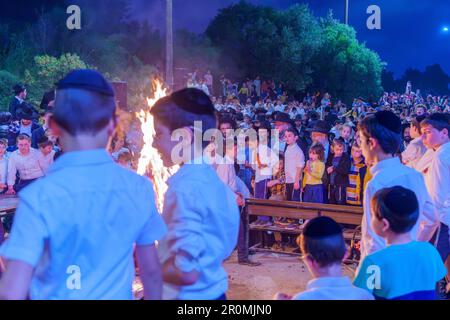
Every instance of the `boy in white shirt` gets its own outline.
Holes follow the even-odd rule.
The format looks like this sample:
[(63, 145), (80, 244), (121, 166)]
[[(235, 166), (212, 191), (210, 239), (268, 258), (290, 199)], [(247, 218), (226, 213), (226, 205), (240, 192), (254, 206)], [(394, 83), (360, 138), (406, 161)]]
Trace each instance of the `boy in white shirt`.
[(399, 158), (393, 155), (399, 150), (401, 139), (401, 123), (399, 118), (393, 113), (389, 111), (380, 111), (372, 115), (367, 116), (360, 122), (358, 132), (360, 137), (361, 147), (365, 160), (369, 163), (374, 163), (371, 168), (372, 178), (368, 183), (364, 192), (364, 196), (363, 207), (364, 211), (362, 225), (361, 254), (361, 261), (368, 255), (386, 247), (386, 243), (384, 239), (377, 235), (371, 227), (371, 211), (370, 204), (372, 198), (378, 190), (389, 187), (400, 186), (412, 190), (417, 196), (419, 204), (419, 217), (416, 223), (410, 232), (412, 239), (422, 241), (429, 241), (434, 233), (439, 223), (437, 213), (434, 204), (427, 191), (423, 177), (420, 173), (413, 169), (405, 166), (401, 163)]
[[(165, 195), (163, 217), (168, 226), (168, 234), (159, 244), (159, 254), (163, 269), (164, 288), (163, 299), (199, 300), (225, 300), (228, 287), (228, 276), (222, 264), (232, 253), (237, 243), (240, 218), (235, 193), (221, 181), (212, 166), (202, 157), (204, 149), (209, 142), (194, 143), (194, 136), (201, 132), (201, 136), (207, 130), (217, 128), (215, 113), (211, 100), (203, 92), (196, 89), (183, 89), (159, 100), (151, 110), (155, 120), (155, 136), (154, 145), (161, 155), (166, 168), (178, 163), (182, 167), (168, 181), (168, 189)], [(186, 152), (179, 160), (172, 157), (172, 151), (180, 142), (172, 140), (172, 135), (175, 131), (185, 137), (182, 142)], [(200, 130), (194, 123), (200, 121), (202, 125)]]
[(285, 139), (287, 146), (284, 156), (285, 160), (286, 191), (286, 201), (300, 201), (301, 182), (303, 169), (305, 165), (305, 157), (301, 149), (297, 143), (298, 138), (298, 133), (296, 129), (289, 127), (285, 132)]
[(29, 298), (37, 300), (129, 300), (133, 299), (132, 286), (135, 274), (133, 255), (135, 249), (145, 299), (160, 299), (162, 288), (161, 270), (157, 256), (155, 244), (166, 233), (166, 228), (156, 208), (153, 188), (149, 180), (117, 165), (106, 151), (107, 144), (115, 129), (116, 101), (112, 87), (101, 74), (92, 70), (74, 70), (58, 83), (57, 87), (55, 108), (50, 127), (59, 136), (65, 152), (54, 164), (46, 176), (30, 185), (18, 194), (20, 198), (10, 236), (1, 246), (0, 255), (7, 260), (6, 271), (0, 280), (0, 299), (16, 300)]
[(429, 193), (434, 202), (438, 212), (440, 221), (440, 231), (436, 241), (438, 250), (447, 268), (447, 272), (446, 283), (443, 283), (443, 290), (440, 290), (442, 294), (449, 295), (450, 289), (450, 233), (449, 229), (450, 223), (450, 140), (449, 136), (450, 130), (450, 114), (436, 113), (429, 116), (420, 123), (422, 132), (423, 142), (427, 147), (435, 150), (431, 164), (425, 176), (426, 185)]
[(38, 142), (38, 146), (41, 154), (38, 160), (40, 166), (44, 174), (46, 174), (50, 166), (53, 164), (55, 155), (56, 152), (53, 149), (53, 143), (45, 136), (43, 136)]

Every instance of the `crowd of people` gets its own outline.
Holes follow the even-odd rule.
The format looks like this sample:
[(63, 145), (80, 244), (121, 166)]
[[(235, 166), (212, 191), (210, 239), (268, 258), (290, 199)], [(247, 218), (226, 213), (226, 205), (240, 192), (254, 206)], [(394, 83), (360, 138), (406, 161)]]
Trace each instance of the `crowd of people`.
[(32, 104), (26, 103), (27, 92), (26, 88), (20, 84), (16, 84), (13, 89), (14, 93), (9, 108), (9, 112), (0, 112), (0, 194), (14, 195), (26, 186), (37, 179), (44, 176), (55, 159), (60, 155), (61, 151), (56, 137), (49, 127), (49, 117), (52, 110), (54, 97), (50, 96), (47, 93), (42, 102), (40, 114)]
[[(212, 97), (212, 88), (198, 90), (191, 86), (159, 100), (151, 110), (155, 120), (155, 146), (167, 168), (177, 164), (183, 165), (169, 180), (161, 219), (153, 202), (154, 196), (150, 183), (130, 171), (136, 139), (126, 138), (116, 155), (118, 162), (128, 169), (113, 165), (111, 157), (104, 150), (114, 129), (114, 92), (104, 78), (95, 71), (75, 71), (58, 83), (56, 107), (50, 98), (45, 109), (53, 112), (50, 129), (32, 117), (24, 117), (24, 92), (17, 89), (15, 98), (20, 110), (10, 109), (16, 129), (7, 131), (17, 133), (2, 148), (13, 151), (8, 160), (8, 190), (14, 178), (9, 172), (18, 173), (17, 188), (27, 187), (19, 194), (25, 205), (19, 206), (11, 234), (0, 250), (0, 255), (9, 261), (4, 275), (0, 280), (0, 297), (21, 298), (30, 292), (32, 298), (128, 299), (131, 277), (120, 280), (123, 274), (131, 275), (133, 244), (146, 298), (185, 299), (225, 299), (228, 286), (227, 274), (222, 265), (237, 246), (239, 263), (250, 266), (260, 265), (249, 258), (247, 233), (248, 219), (243, 209), (246, 198), (253, 198), (362, 206), (364, 212), (361, 229), (360, 264), (354, 282), (342, 275), (341, 265), (346, 249), (341, 227), (331, 219), (322, 217), (305, 222), (261, 216), (253, 223), (260, 226), (278, 225), (303, 230), (298, 242), (305, 263), (313, 277), (305, 292), (294, 296), (278, 294), (277, 299), (429, 299), (447, 295), (449, 290), (450, 216), (450, 110), (448, 97), (424, 97), (408, 88), (404, 94), (387, 93), (376, 103), (368, 103), (357, 97), (350, 107), (328, 95), (306, 95), (301, 101), (291, 98), (281, 89), (265, 96), (265, 87), (261, 83), (260, 93), (253, 80), (249, 92), (224, 90), (225, 96)], [(232, 148), (226, 148), (217, 156), (235, 161), (197, 164), (191, 159), (182, 163), (174, 163), (173, 150), (178, 143), (172, 139), (171, 133), (179, 129), (194, 136), (194, 121), (202, 121), (202, 134), (215, 127), (221, 130), (223, 142), (232, 141)], [(82, 269), (86, 285), (75, 290), (65, 287), (66, 266), (68, 262)], [(65, 151), (51, 168), (49, 175), (35, 181), (37, 167), (20, 157), (35, 158), (43, 175), (40, 162), (56, 156), (55, 147)], [(238, 140), (233, 134), (237, 128), (244, 133), (252, 129), (259, 133), (269, 132), (269, 139), (246, 140), (243, 154), (239, 155)], [(51, 141), (45, 150), (30, 152), (36, 130)], [(191, 141), (192, 154), (202, 154), (208, 148), (218, 153), (216, 138), (200, 146)], [(374, 265), (383, 274), (371, 278)], [(53, 257), (52, 262), (40, 260), (47, 253)], [(102, 242), (104, 250), (96, 250), (95, 242)], [(30, 279), (30, 283), (23, 281), (17, 284), (17, 279)], [(65, 185), (71, 180), (70, 191)], [(236, 160), (243, 155), (245, 162)], [(47, 209), (41, 210), (43, 200)], [(52, 138), (57, 131), (59, 139)], [(43, 245), (50, 238), (49, 246)]]

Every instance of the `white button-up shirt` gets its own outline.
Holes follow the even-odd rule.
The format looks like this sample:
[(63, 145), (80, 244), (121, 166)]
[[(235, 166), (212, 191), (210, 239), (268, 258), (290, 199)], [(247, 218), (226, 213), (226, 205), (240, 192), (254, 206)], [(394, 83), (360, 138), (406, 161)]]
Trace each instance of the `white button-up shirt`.
[(44, 174), (46, 174), (50, 166), (53, 164), (55, 155), (56, 152), (53, 150), (47, 155), (45, 155), (41, 153), (39, 159), (38, 158), (39, 164)]
[(440, 221), (450, 227), (450, 141), (437, 149), (431, 162), (429, 169), (426, 174), (426, 184), (430, 195), (435, 204), (439, 215)]
[(178, 251), (183, 251), (193, 258), (186, 262), (190, 270), (195, 269), (200, 273), (198, 281), (192, 285), (182, 287), (164, 283), (163, 299), (200, 300), (217, 299), (228, 290), (228, 276), (222, 264), (232, 253), (237, 243), (239, 224), (239, 213), (235, 194), (220, 180), (212, 166), (207, 164), (184, 164), (168, 181), (168, 190), (165, 195), (163, 214), (162, 216), (169, 229), (167, 236), (159, 243), (158, 251), (162, 265), (172, 256), (176, 255)]
[(7, 177), (8, 186), (13, 186), (15, 183), (17, 170), (19, 173), (20, 179), (24, 180), (28, 180), (40, 178), (44, 175), (43, 171), (39, 163), (39, 159), (41, 155), (40, 152), (35, 149), (31, 148), (30, 153), (26, 156), (24, 156), (17, 150), (11, 153), (8, 164), (8, 179)]
[(366, 290), (354, 286), (348, 277), (324, 277), (315, 279), (308, 282), (306, 291), (305, 291), (294, 296), (292, 300), (374, 300), (374, 296)]
[(412, 190), (416, 194), (418, 201), (420, 214), (417, 223), (410, 232), (413, 240), (429, 241), (436, 229), (439, 221), (436, 209), (426, 188), (423, 176), (417, 171), (402, 164), (397, 156), (393, 158), (384, 160), (371, 167), (372, 178), (368, 183), (365, 190), (363, 207), (364, 211), (362, 222), (361, 257), (361, 262), (368, 255), (386, 247), (386, 243), (384, 239), (377, 235), (371, 227), (371, 200), (376, 192), (384, 188), (399, 186)]
[(296, 173), (298, 167), (302, 169), (305, 165), (305, 158), (303, 152), (296, 142), (292, 145), (288, 145), (285, 154), (285, 171), (286, 183), (294, 183), (300, 181), (296, 181)]
[(412, 168), (416, 169), (417, 164), (425, 153), (426, 153), (427, 149), (424, 145), (421, 137), (420, 137), (411, 141), (409, 145), (407, 146), (406, 150), (402, 152), (402, 162), (406, 165)]

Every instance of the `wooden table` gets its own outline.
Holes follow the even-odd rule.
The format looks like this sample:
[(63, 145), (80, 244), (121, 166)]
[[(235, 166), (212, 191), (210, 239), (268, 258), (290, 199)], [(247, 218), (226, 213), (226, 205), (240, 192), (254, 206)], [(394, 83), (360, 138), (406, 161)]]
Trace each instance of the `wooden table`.
[[(258, 199), (247, 199), (245, 208), (248, 215), (286, 218), (298, 220), (307, 220), (321, 216), (327, 216), (332, 218), (338, 223), (351, 227), (344, 232), (346, 239), (352, 241), (355, 237), (355, 232), (360, 226), (362, 221), (363, 211), (362, 207), (322, 204), (301, 202), (283, 201), (264, 200)], [(277, 226), (254, 226), (250, 224), (247, 230), (270, 231), (298, 235), (302, 233), (301, 229), (289, 229)], [(273, 252), (291, 254), (298, 254), (281, 251), (261, 248), (259, 243), (248, 249), (252, 251)]]
[[(0, 196), (0, 218), (1, 218), (5, 216), (14, 214), (15, 211), (19, 202), (19, 198), (15, 196)], [(4, 239), (5, 229), (4, 231), (3, 222), (2, 224), (0, 220), (0, 243), (2, 243)]]

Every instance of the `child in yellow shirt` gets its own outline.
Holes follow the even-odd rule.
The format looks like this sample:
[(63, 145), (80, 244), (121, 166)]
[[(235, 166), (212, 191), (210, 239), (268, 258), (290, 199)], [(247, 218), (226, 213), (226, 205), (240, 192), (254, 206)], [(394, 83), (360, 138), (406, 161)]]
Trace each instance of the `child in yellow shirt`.
[(310, 160), (308, 160), (304, 170), (304, 175), (303, 188), (304, 192), (303, 197), (304, 202), (320, 203), (324, 203), (324, 186), (322, 181), (322, 177), (325, 169), (324, 158), (325, 151), (323, 145), (319, 143), (311, 145), (309, 152), (309, 156)]

